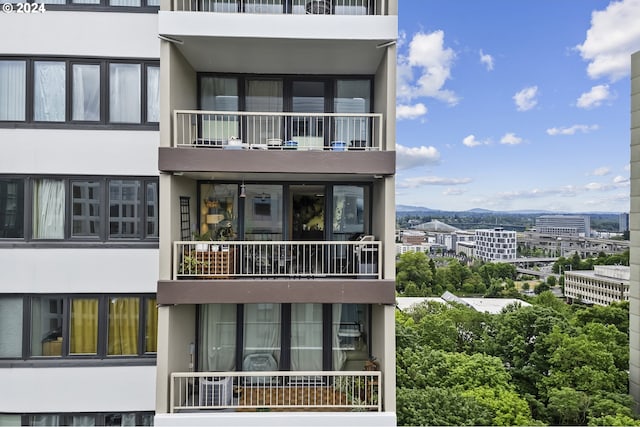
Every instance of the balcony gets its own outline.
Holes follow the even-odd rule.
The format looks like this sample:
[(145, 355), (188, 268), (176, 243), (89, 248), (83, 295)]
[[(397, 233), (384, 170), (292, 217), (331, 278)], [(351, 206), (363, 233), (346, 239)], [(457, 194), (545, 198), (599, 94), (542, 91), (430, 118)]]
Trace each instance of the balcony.
[(174, 242), (173, 259), (173, 280), (214, 279), (311, 279), (367, 279), (382, 280), (381, 259), (381, 241), (370, 241), (268, 241), (263, 242), (211, 241), (182, 241)]
[(172, 143), (174, 147), (195, 147), (234, 150), (244, 149), (249, 150), (275, 150), (302, 151), (306, 150), (335, 151), (382, 151), (382, 114), (340, 113), (287, 113), (207, 111), (176, 110), (174, 114), (174, 134)]
[(208, 411), (225, 409), (240, 412), (281, 411), (303, 410), (308, 411), (382, 411), (382, 377), (380, 371), (316, 371), (310, 372), (255, 371), (251, 372), (204, 372), (172, 373), (170, 384), (170, 413), (191, 412), (195, 410)]
[(380, 14), (380, 3), (372, 0), (255, 0), (173, 0), (172, 7), (173, 11), (232, 13), (265, 14), (285, 14), (302, 15), (306, 14), (319, 15), (375, 15)]

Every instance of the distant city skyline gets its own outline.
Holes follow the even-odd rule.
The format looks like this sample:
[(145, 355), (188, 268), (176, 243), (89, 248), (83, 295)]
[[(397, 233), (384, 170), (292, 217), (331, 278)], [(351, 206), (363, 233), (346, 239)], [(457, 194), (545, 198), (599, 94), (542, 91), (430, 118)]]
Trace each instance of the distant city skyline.
[(397, 140), (396, 204), (419, 206), (440, 210), (462, 211), (477, 208), (499, 211), (536, 210), (556, 212), (629, 212), (630, 54), (640, 49), (640, 0), (607, 1), (599, 0), (522, 0), (515, 2), (492, 0), (399, 0)]

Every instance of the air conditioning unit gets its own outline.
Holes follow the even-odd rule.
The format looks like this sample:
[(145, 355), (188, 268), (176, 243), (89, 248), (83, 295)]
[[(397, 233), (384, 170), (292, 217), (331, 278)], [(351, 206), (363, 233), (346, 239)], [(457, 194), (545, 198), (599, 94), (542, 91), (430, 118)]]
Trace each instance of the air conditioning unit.
[(205, 377), (200, 379), (199, 386), (199, 406), (227, 406), (231, 405), (233, 389), (232, 377)]

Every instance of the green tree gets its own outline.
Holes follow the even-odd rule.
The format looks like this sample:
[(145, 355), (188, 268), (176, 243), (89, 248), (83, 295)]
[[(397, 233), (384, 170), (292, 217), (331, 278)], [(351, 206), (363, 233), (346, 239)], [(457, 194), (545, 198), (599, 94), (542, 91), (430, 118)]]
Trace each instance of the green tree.
[(423, 291), (427, 291), (431, 286), (433, 278), (429, 264), (429, 260), (425, 254), (421, 252), (408, 252), (400, 256), (396, 264), (396, 288), (399, 293), (403, 294), (407, 285), (411, 282), (415, 284), (417, 288)]

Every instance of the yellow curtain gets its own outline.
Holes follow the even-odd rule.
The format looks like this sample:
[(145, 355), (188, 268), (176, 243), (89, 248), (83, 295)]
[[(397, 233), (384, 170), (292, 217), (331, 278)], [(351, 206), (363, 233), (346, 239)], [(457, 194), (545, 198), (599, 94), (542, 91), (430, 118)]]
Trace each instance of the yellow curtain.
[(98, 319), (98, 299), (73, 299), (71, 303), (71, 307), (70, 354), (97, 354)]
[(108, 355), (138, 355), (138, 338), (139, 316), (139, 298), (133, 297), (131, 298), (111, 298), (109, 304), (108, 335)]
[(146, 329), (145, 333), (146, 341), (145, 352), (157, 352), (157, 331), (158, 315), (157, 302), (155, 298), (151, 298), (146, 300), (147, 304), (146, 311)]

